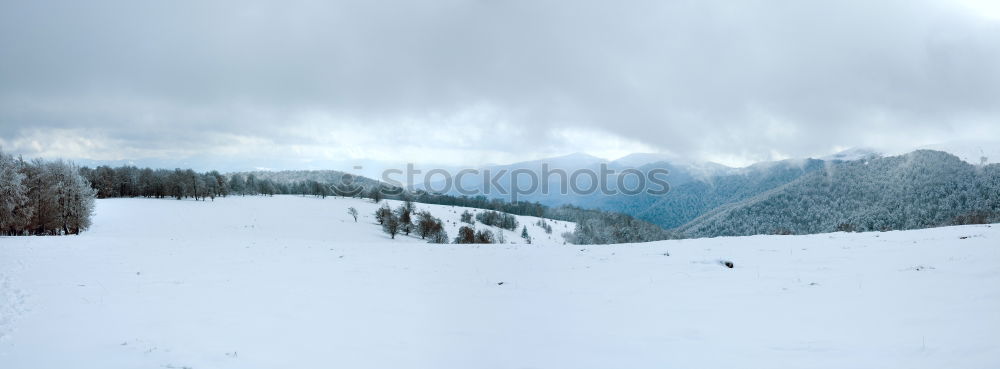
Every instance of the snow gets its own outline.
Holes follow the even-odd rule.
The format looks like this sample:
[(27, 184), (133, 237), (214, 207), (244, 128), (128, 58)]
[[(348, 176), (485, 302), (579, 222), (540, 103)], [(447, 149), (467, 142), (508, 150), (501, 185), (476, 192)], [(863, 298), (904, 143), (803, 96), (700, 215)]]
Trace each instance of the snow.
[[(556, 236), (567, 223), (533, 245), (434, 245), (409, 237), (389, 240), (372, 221), (373, 203), (352, 199), (281, 196), (218, 199), (214, 202), (138, 199), (99, 199), (93, 229), (77, 237), (0, 237), (0, 368), (665, 368), (1000, 368), (1000, 226), (979, 225), (898, 232), (721, 238), (600, 246), (563, 245)], [(457, 221), (461, 208), (417, 204), (444, 219)], [(356, 206), (363, 216), (356, 224), (346, 213), (347, 206)], [(536, 238), (544, 234), (522, 218)], [(720, 260), (734, 261), (735, 269), (722, 267)]]

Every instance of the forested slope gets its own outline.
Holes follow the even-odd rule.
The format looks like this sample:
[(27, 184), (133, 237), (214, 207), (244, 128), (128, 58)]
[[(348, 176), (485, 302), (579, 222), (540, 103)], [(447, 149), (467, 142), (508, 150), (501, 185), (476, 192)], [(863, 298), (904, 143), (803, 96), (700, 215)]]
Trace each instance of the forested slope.
[(720, 206), (744, 200), (781, 186), (795, 180), (804, 175), (822, 168), (827, 163), (821, 160), (809, 159), (802, 161), (790, 160), (758, 164), (723, 175), (709, 177), (687, 182), (672, 188), (669, 193), (660, 197), (657, 202), (641, 210), (621, 211), (668, 229), (680, 226)]
[(833, 163), (782, 186), (742, 201), (721, 206), (677, 229), (689, 236), (700, 237), (765, 234), (800, 234), (839, 231), (901, 230), (959, 224), (995, 222), (1000, 220), (1000, 164), (975, 166), (944, 152), (921, 150), (904, 155), (861, 161)]

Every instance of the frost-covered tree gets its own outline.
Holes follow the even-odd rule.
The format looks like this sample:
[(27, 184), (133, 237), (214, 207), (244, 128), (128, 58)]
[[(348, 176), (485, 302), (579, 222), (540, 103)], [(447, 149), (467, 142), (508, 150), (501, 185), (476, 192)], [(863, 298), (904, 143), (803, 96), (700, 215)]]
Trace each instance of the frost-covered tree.
[(26, 183), (26, 175), (21, 171), (20, 162), (0, 151), (0, 235), (15, 235), (24, 232), (27, 228), (31, 219), (33, 209), (30, 205)]
[(63, 234), (78, 234), (91, 226), (91, 218), (94, 211), (94, 200), (97, 193), (91, 186), (79, 173), (79, 169), (73, 165), (59, 161), (53, 164), (52, 170), (60, 172), (56, 175), (62, 181), (60, 207)]
[(0, 213), (0, 233), (10, 235), (55, 235), (78, 234), (89, 227), (94, 207), (94, 198), (97, 192), (80, 173), (80, 169), (74, 165), (60, 160), (49, 162), (38, 159), (28, 162), (16, 160), (0, 151)]
[(389, 204), (382, 204), (374, 213), (375, 218), (378, 224), (384, 224), (385, 220), (388, 216), (392, 215), (392, 212), (388, 205)]
[(447, 233), (444, 229), (443, 222), (439, 219), (435, 217), (428, 211), (418, 211), (416, 215), (415, 229), (422, 239), (428, 239), (428, 243), (448, 243), (448, 237)]
[(209, 188), (209, 195), (213, 200), (217, 196), (226, 197), (229, 193), (229, 184), (226, 177), (217, 171), (213, 170), (205, 174), (205, 181)]
[(262, 195), (272, 196), (278, 192), (278, 188), (276, 184), (271, 180), (259, 180), (259, 188), (258, 193)]
[(1000, 207), (998, 203), (1000, 164), (978, 166), (967, 163), (950, 154), (936, 151), (920, 150), (905, 155), (832, 164), (804, 175), (774, 191), (769, 191), (738, 202), (714, 209), (679, 229), (692, 236), (717, 236), (767, 234), (803, 234), (840, 231), (878, 231), (911, 229), (967, 223), (1000, 222)]
[(518, 223), (516, 216), (502, 212), (492, 211), (484, 211), (476, 214), (476, 220), (484, 224), (510, 230), (516, 230)]
[(383, 195), (381, 186), (373, 186), (369, 191), (368, 193), (368, 197), (375, 203), (379, 203), (384, 197)]
[(486, 244), (491, 244), (496, 243), (496, 239), (494, 234), (491, 230), (487, 229), (482, 229), (475, 232), (475, 243)]
[(460, 216), (460, 221), (464, 223), (473, 224), (474, 224), (473, 215), (467, 210), (465, 210)]
[(531, 244), (532, 242), (532, 240), (529, 234), (528, 233), (526, 226), (522, 227), (521, 238), (523, 238), (527, 244)]
[(404, 192), (401, 195), (402, 202), (403, 200), (402, 206), (406, 211), (411, 213), (415, 211), (414, 203), (411, 196), (408, 193)]
[(245, 183), (245, 192), (250, 195), (255, 195), (259, 193), (259, 186), (256, 175), (251, 173), (247, 177)]
[(429, 236), (435, 231), (435, 227), (440, 221), (427, 211), (421, 211), (417, 213), (416, 230), (422, 239), (424, 239)]
[(434, 243), (445, 244), (449, 242), (449, 237), (443, 226), (443, 223), (439, 220), (435, 221), (435, 222), (429, 237), (429, 243)]
[(327, 186), (317, 181), (309, 180), (306, 185), (310, 193), (320, 198), (324, 198), (330, 194), (330, 192)]
[(229, 184), (230, 192), (234, 194), (239, 194), (242, 196), (246, 196), (246, 181), (243, 175), (237, 173), (229, 178)]
[(550, 224), (543, 219), (540, 219), (535, 223), (547, 233), (545, 234), (551, 234), (552, 232), (552, 228)]
[(347, 211), (348, 214), (353, 217), (354, 221), (357, 222), (358, 213), (357, 209), (353, 207), (349, 207)]

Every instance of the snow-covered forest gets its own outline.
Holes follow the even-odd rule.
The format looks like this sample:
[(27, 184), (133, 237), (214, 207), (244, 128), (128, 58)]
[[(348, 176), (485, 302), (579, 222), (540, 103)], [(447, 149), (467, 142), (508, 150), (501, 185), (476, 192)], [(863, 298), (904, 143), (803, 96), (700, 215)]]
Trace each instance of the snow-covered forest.
[(795, 180), (748, 198), (712, 209), (678, 230), (691, 237), (764, 234), (806, 234), (839, 231), (879, 231), (912, 229), (965, 224), (983, 224), (1000, 222), (1000, 164), (978, 165), (967, 163), (950, 154), (938, 151), (921, 150), (900, 156), (830, 163), (803, 174)]
[(89, 182), (80, 175), (76, 166), (63, 160), (47, 161), (38, 159), (28, 161), (0, 152), (0, 235), (57, 235), (78, 234), (90, 227), (92, 214), (94, 210), (94, 193)]

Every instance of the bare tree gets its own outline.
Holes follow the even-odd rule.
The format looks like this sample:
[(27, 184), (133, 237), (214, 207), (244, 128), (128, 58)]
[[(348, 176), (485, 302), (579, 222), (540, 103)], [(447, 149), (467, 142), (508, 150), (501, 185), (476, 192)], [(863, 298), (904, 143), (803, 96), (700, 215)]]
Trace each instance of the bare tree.
[(476, 243), (476, 237), (474, 229), (470, 227), (466, 226), (462, 226), (459, 230), (457, 235), (453, 243), (460, 244), (469, 244)]
[(429, 212), (425, 211), (421, 211), (417, 213), (417, 220), (416, 225), (417, 231), (421, 238), (423, 239), (435, 232), (435, 227), (440, 221), (436, 218), (432, 216)]
[(413, 225), (411, 215), (411, 208), (407, 208), (404, 204), (399, 207), (396, 211), (399, 222), (400, 229), (404, 234), (408, 235), (412, 231)]
[(442, 222), (439, 220), (435, 220), (430, 236), (429, 243), (436, 243), (445, 244), (449, 242), (447, 233), (444, 229)]
[(384, 233), (385, 232), (389, 234), (393, 240), (400, 230), (400, 222), (398, 217), (390, 211), (384, 216), (382, 224)]
[(383, 224), (388, 216), (392, 215), (392, 212), (386, 203), (381, 206), (375, 212), (375, 218), (378, 224)]
[(462, 222), (470, 224), (474, 224), (473, 216), (468, 210), (465, 210), (460, 216), (461, 223)]

